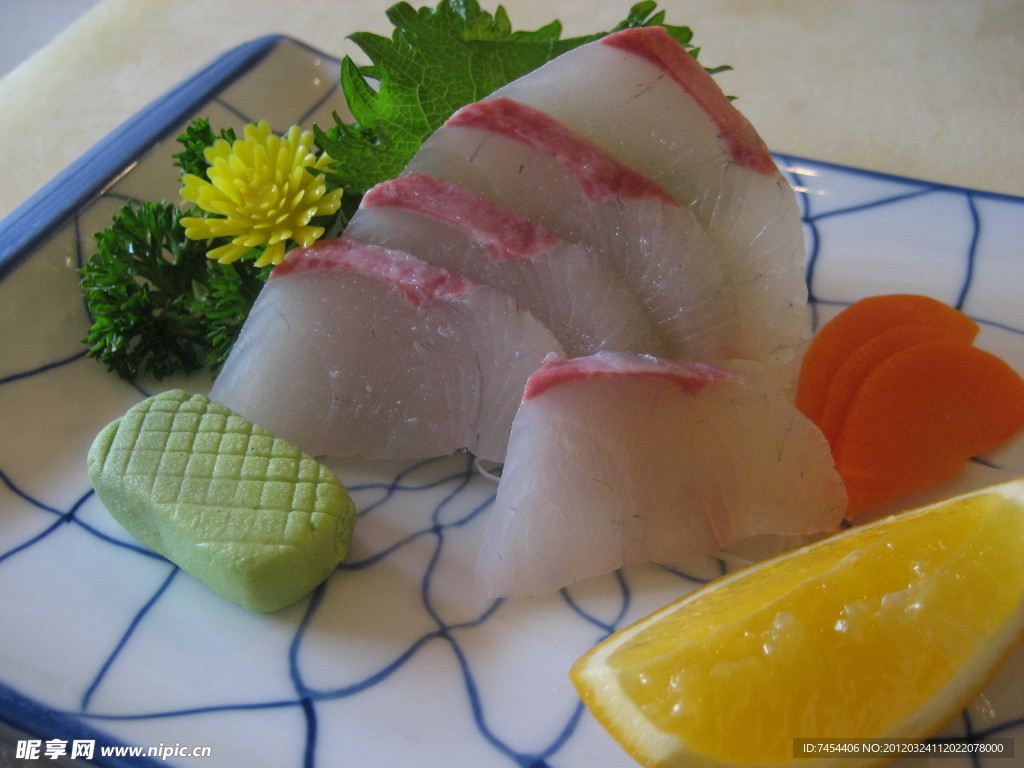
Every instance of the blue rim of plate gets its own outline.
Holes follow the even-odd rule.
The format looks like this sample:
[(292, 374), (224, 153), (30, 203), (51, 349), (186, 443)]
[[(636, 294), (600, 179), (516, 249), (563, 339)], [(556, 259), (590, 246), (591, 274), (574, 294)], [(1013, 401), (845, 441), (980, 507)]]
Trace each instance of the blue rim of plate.
[[(116, 756), (116, 751), (125, 750), (126, 756), (132, 747), (100, 730), (89, 727), (78, 718), (60, 713), (20, 693), (0, 682), (0, 722), (19, 732), (11, 737), (20, 739), (27, 737), (43, 740), (51, 738), (51, 734), (60, 734), (60, 739), (70, 744), (74, 741), (91, 741), (98, 748), (87, 764), (108, 768), (154, 768), (168, 763), (141, 756), (127, 756), (123, 758)], [(100, 746), (113, 752), (114, 756), (100, 757), (98, 751)]]
[(288, 38), (280, 35), (269, 35), (240, 45), (228, 51), (151, 103), (109, 134), (0, 222), (0, 280), (53, 232), (56, 226), (94, 197), (112, 180), (119, 176), (129, 164), (161, 140), (176, 126), (189, 117), (214, 94), (222, 90), (268, 55), (275, 47)]

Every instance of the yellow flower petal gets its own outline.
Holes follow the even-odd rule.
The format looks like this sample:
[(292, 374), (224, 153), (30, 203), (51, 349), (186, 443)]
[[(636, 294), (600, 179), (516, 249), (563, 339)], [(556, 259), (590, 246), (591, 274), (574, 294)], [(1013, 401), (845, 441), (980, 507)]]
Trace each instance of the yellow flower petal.
[(209, 165), (214, 165), (218, 159), (226, 158), (231, 152), (231, 144), (223, 138), (216, 140), (213, 145), (204, 150), (204, 158)]
[(325, 231), (323, 227), (313, 226), (306, 226), (297, 230), (294, 234), (293, 238), (301, 247), (309, 247), (322, 236)]
[(283, 261), (285, 254), (285, 247), (283, 242), (268, 245), (261, 256), (255, 261), (255, 266), (260, 267), (270, 264), (278, 265)]
[(223, 264), (231, 263), (242, 257), (249, 249), (243, 246), (238, 245), (233, 242), (226, 245), (210, 250), (207, 254), (209, 258), (214, 259)]

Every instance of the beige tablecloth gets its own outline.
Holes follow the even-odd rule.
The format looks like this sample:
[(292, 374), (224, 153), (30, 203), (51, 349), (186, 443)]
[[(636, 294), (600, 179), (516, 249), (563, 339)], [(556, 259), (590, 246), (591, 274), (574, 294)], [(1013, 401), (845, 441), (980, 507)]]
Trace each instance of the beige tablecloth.
[[(1024, 4), (1018, 0), (661, 0), (669, 23), (691, 25), (706, 64), (731, 63), (735, 71), (718, 77), (773, 150), (924, 179), (1024, 196)], [(0, 217), (8, 213), (124, 120), (222, 52), (239, 43), (270, 33), (288, 34), (332, 54), (362, 54), (345, 36), (358, 29), (391, 34), (385, 11), (394, 0), (173, 0), (104, 0), (0, 83), (0, 130), (3, 176), (0, 186)], [(504, 3), (515, 27), (530, 30), (558, 17), (569, 35), (605, 29), (623, 17), (632, 0), (509, 0)]]

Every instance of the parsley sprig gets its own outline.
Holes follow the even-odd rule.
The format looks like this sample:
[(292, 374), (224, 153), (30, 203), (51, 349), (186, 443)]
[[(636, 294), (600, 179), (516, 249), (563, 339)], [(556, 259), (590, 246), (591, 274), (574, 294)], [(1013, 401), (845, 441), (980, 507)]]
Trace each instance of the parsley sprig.
[(224, 266), (206, 257), (209, 242), (186, 239), (180, 218), (196, 213), (165, 202), (126, 204), (106, 229), (94, 236), (96, 251), (81, 271), (81, 288), (93, 323), (84, 341), (91, 355), (123, 378), (152, 377), (159, 379), (178, 373), (188, 373), (205, 368), (216, 370), (223, 364), (269, 270), (255, 268), (250, 260)]

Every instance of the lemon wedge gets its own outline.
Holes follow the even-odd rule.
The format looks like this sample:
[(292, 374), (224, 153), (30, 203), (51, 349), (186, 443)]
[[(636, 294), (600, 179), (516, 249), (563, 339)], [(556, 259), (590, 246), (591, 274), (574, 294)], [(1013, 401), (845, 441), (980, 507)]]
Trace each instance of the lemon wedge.
[[(813, 766), (831, 764), (835, 754), (818, 759), (795, 755), (795, 739), (926, 739), (962, 710), (980, 691), (1024, 635), (1024, 478), (968, 494), (856, 528), (716, 580), (613, 635), (577, 660), (569, 674), (587, 707), (629, 754), (646, 766)], [(844, 768), (881, 763), (877, 754), (839, 759)]]

